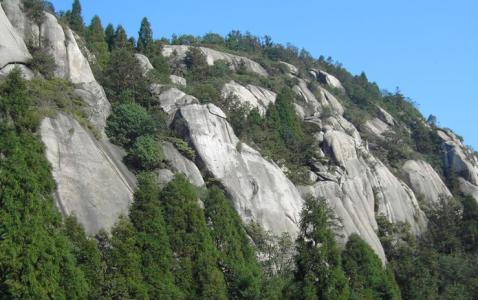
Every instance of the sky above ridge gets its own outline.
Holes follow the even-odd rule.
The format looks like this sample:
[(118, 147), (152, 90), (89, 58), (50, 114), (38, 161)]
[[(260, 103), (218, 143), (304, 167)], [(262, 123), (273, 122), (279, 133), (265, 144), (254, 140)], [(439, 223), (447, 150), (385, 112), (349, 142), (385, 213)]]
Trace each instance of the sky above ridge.
[[(269, 35), (278, 43), (291, 43), (298, 47), (307, 49), (315, 56), (331, 56), (354, 74), (364, 71), (370, 80), (378, 83), (381, 88), (393, 91), (399, 86), (403, 94), (412, 99), (425, 116), (432, 114), (436, 115), (441, 126), (451, 128), (465, 138), (465, 143), (478, 150), (478, 53), (478, 0), (393, 0), (389, 1), (377, 0), (293, 0), (242, 0), (238, 1), (210, 0), (177, 0), (173, 1), (151, 0), (81, 0), (84, 18), (88, 24), (94, 14), (100, 16), (104, 26), (108, 23), (122, 24), (130, 34), (136, 37), (142, 17), (146, 16), (152, 24), (155, 38), (169, 37), (173, 34), (186, 34), (201, 35), (208, 32), (215, 32), (225, 35), (232, 30), (249, 31), (258, 36)], [(51, 0), (57, 10), (65, 10), (70, 8), (72, 0)]]

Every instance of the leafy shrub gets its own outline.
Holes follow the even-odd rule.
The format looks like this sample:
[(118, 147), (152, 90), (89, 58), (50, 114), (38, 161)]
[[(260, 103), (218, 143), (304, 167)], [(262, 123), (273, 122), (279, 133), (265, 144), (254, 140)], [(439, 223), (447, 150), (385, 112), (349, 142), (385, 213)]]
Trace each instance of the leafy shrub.
[(131, 103), (126, 104), (121, 104), (115, 107), (114, 107), (112, 115), (107, 120), (106, 132), (113, 143), (123, 146), (129, 146), (133, 145), (138, 137), (145, 135), (154, 135), (157, 126), (154, 120), (147, 110), (137, 104)]
[(45, 78), (50, 79), (54, 76), (54, 72), (56, 68), (55, 58), (47, 51), (47, 46), (43, 45), (42, 47), (34, 47), (30, 46), (28, 47), (32, 56), (32, 58), (27, 64), (28, 67), (44, 76)]
[(128, 149), (128, 154), (126, 158), (126, 162), (136, 170), (152, 170), (161, 166), (161, 163), (165, 160), (165, 156), (159, 143), (153, 137), (149, 136), (140, 136), (136, 141), (130, 149)]

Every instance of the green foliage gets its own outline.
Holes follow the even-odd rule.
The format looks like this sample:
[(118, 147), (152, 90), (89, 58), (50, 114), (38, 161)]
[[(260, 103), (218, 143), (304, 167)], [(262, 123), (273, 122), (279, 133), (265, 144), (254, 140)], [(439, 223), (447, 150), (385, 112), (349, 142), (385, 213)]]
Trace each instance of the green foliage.
[(130, 102), (135, 101), (145, 106), (149, 106), (151, 101), (151, 95), (149, 89), (149, 82), (143, 77), (143, 73), (139, 63), (131, 51), (125, 48), (120, 48), (112, 50), (111, 56), (105, 70), (105, 75), (102, 82), (108, 97), (113, 102)]
[(461, 229), (462, 240), (465, 250), (470, 252), (474, 252), (478, 251), (478, 203), (473, 197), (469, 196), (464, 196), (462, 200), (463, 210)]
[(122, 216), (112, 230), (110, 239), (103, 255), (106, 257), (107, 269), (105, 277), (106, 287), (106, 297), (114, 299), (148, 299), (147, 292), (148, 288), (143, 279), (141, 267), (141, 250), (136, 241), (136, 232), (130, 221)]
[(204, 213), (198, 204), (198, 197), (194, 188), (184, 176), (177, 176), (174, 180), (169, 183), (161, 193), (161, 202), (163, 205), (164, 216), (166, 222), (172, 250), (175, 255), (177, 267), (175, 273), (176, 283), (181, 290), (185, 292), (186, 299), (226, 299), (227, 291), (222, 272), (218, 269), (218, 253), (214, 246), (213, 241), (207, 227)]
[(28, 47), (31, 55), (32, 55), (32, 59), (26, 65), (32, 70), (37, 72), (42, 75), (47, 79), (51, 79), (54, 75), (55, 70), (56, 68), (56, 64), (53, 56), (49, 53), (48, 48), (45, 44), (41, 47), (36, 47), (30, 46)]
[(152, 116), (148, 112), (145, 108), (133, 103), (128, 104), (121, 104), (114, 107), (112, 115), (108, 119), (105, 131), (113, 143), (124, 146), (129, 146), (133, 145), (138, 137), (146, 135), (153, 135), (157, 127)]
[(149, 56), (154, 50), (154, 46), (153, 35), (150, 22), (149, 22), (147, 18), (146, 17), (142, 20), (140, 29), (138, 34), (139, 34), (137, 45), (137, 50), (141, 53), (146, 54), (144, 55)]
[(171, 250), (162, 208), (160, 202), (160, 192), (155, 173), (143, 173), (138, 176), (138, 189), (135, 194), (135, 200), (130, 212), (130, 218), (136, 230), (136, 238), (139, 250), (141, 248), (141, 266), (145, 282), (148, 288), (148, 294), (151, 299), (182, 299), (183, 295), (174, 282), (173, 272), (176, 267), (172, 251)]
[(175, 148), (182, 154), (186, 157), (190, 159), (191, 161), (195, 161), (196, 155), (196, 154), (195, 150), (191, 148), (187, 142), (182, 139), (173, 137), (168, 137), (170, 138), (167, 138), (168, 141), (174, 144)]
[(94, 16), (92, 19), (90, 24), (86, 32), (86, 40), (88, 48), (95, 56), (97, 65), (102, 69), (106, 67), (108, 60), (109, 56), (108, 49), (108, 44), (106, 40), (105, 32), (101, 23), (101, 19), (97, 16)]
[(262, 273), (249, 239), (244, 229), (241, 221), (237, 213), (225, 197), (223, 192), (218, 187), (213, 187), (209, 190), (209, 194), (205, 201), (205, 214), (207, 222), (211, 229), (211, 235), (216, 247), (219, 252), (219, 264), (224, 275), (228, 289), (229, 299), (259, 299), (261, 290), (261, 277)]
[(13, 71), (0, 88), (0, 114), (2, 118), (2, 126), (0, 126), (0, 278), (0, 297), (10, 299), (86, 298), (89, 288), (82, 271), (76, 264), (71, 245), (63, 231), (61, 217), (51, 196), (56, 186), (50, 173), (50, 166), (44, 155), (44, 146), (34, 133), (38, 122), (31, 120), (31, 101), (26, 92), (26, 85), (18, 71)]
[(123, 26), (120, 25), (116, 28), (113, 40), (112, 49), (125, 49), (132, 50), (132, 46), (128, 40), (128, 38), (125, 30)]
[(44, 12), (45, 8), (45, 1), (41, 0), (24, 0), (23, 2), (23, 6), (24, 10), (26, 13), (26, 15), (38, 25), (40, 25), (44, 22), (46, 17)]
[(153, 170), (161, 166), (162, 163), (165, 159), (165, 157), (159, 142), (150, 136), (139, 136), (136, 140), (130, 149), (128, 149), (128, 154), (125, 159), (132, 168), (136, 170)]
[(82, 14), (82, 9), (81, 4), (79, 0), (74, 0), (72, 6), (71, 12), (69, 14), (69, 25), (71, 29), (80, 35), (84, 35), (85, 28), (83, 19)]
[(300, 232), (297, 242), (297, 254), (295, 258), (296, 266), (294, 277), (293, 291), (295, 299), (348, 299), (349, 295), (349, 289), (346, 277), (342, 268), (340, 252), (335, 240), (334, 234), (331, 228), (333, 224), (330, 210), (327, 206), (325, 200), (320, 200), (308, 197), (305, 201), (301, 215)]
[(199, 81), (207, 79), (209, 67), (206, 60), (206, 57), (199, 48), (195, 47), (191, 47), (187, 52), (185, 57), (184, 62), (188, 71), (190, 72), (190, 76), (188, 76), (188, 81)]
[(110, 51), (112, 50), (114, 46), (115, 34), (115, 30), (113, 24), (109, 23), (105, 29), (105, 41), (108, 45), (109, 52)]
[(350, 236), (345, 249), (342, 254), (343, 268), (348, 278), (351, 291), (351, 299), (400, 299), (400, 292), (398, 286), (395, 281), (392, 274), (384, 269), (379, 257), (375, 254), (371, 247), (356, 234)]

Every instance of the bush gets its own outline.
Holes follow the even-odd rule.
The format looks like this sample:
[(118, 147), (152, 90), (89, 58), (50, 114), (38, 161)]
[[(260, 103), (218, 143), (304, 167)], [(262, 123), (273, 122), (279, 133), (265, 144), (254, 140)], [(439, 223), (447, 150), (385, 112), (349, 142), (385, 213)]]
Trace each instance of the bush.
[(142, 107), (133, 103), (126, 104), (121, 104), (113, 108), (113, 114), (107, 119), (106, 133), (113, 143), (122, 146), (129, 146), (133, 145), (138, 137), (145, 135), (152, 135), (155, 133), (157, 126), (152, 116)]
[(133, 145), (128, 151), (127, 157), (125, 158), (127, 163), (133, 168), (137, 170), (153, 170), (161, 166), (161, 164), (165, 159), (162, 149), (157, 141), (153, 137), (149, 136), (140, 136)]
[(56, 68), (55, 58), (49, 53), (46, 47), (29, 47), (30, 52), (32, 56), (32, 58), (27, 64), (28, 67), (44, 76), (45, 78), (50, 79), (54, 76), (54, 72)]

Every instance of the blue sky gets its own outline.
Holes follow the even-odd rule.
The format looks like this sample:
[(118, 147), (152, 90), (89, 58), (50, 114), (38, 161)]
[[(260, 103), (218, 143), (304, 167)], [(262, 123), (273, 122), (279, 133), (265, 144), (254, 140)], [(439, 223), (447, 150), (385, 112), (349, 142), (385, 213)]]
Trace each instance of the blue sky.
[[(330, 56), (339, 61), (352, 73), (366, 72), (369, 79), (376, 82), (383, 88), (393, 91), (398, 86), (404, 94), (416, 102), (426, 117), (431, 113), (437, 116), (441, 125), (451, 128), (465, 137), (465, 142), (478, 150), (478, 134), (475, 129), (478, 118), (478, 11), (478, 1), (474, 0), (332, 0), (325, 1), (319, 0), (241, 0), (236, 1), (214, 0), (177, 0), (173, 1), (151, 0), (81, 0), (85, 21), (89, 21), (94, 14), (98, 14), (104, 23), (123, 24), (130, 35), (136, 36), (142, 16), (147, 16), (152, 23), (155, 37), (170, 36), (174, 33), (200, 35), (207, 32), (217, 32), (224, 35), (235, 28), (258, 35), (270, 34), (275, 42), (290, 43), (307, 49), (315, 56)], [(57, 10), (68, 9), (72, 0), (52, 0)]]

